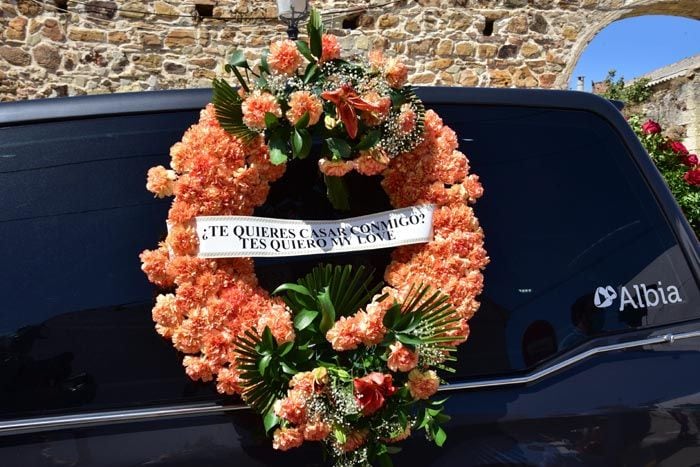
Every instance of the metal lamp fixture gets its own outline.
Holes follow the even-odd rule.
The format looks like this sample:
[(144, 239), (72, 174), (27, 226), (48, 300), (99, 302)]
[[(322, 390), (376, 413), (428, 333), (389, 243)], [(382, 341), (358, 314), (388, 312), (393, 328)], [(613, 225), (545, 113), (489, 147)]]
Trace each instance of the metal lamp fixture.
[(289, 38), (295, 40), (298, 38), (298, 23), (309, 15), (309, 0), (277, 0), (278, 16), (284, 23), (288, 25), (287, 33)]

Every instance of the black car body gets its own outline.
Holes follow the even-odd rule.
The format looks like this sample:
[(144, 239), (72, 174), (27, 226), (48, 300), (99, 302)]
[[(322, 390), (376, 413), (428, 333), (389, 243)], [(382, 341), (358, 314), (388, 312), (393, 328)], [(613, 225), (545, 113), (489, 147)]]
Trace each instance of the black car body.
[[(446, 446), (440, 450), (415, 435), (395, 458), (397, 465), (698, 465), (700, 461), (700, 246), (655, 168), (617, 108), (596, 96), (575, 92), (441, 88), (423, 88), (418, 93), (459, 135), (461, 147), (486, 190), (475, 209), (485, 232), (491, 262), (486, 271), (482, 307), (471, 323), (472, 335), (460, 351), (458, 371), (442, 389), (450, 397), (446, 410), (452, 415)], [(210, 90), (189, 90), (45, 100), (0, 104), (0, 466), (184, 466), (323, 465), (319, 450), (309, 447), (283, 454), (272, 450), (259, 418), (233, 398), (221, 397), (211, 385), (189, 381), (181, 366), (181, 356), (154, 332), (150, 312), (156, 292), (139, 269), (138, 252), (155, 245), (164, 232), (168, 201), (154, 199), (144, 188), (147, 168), (168, 162), (168, 151), (209, 100)], [(301, 212), (308, 217), (325, 215), (311, 202), (319, 181), (300, 179), (290, 166), (288, 182), (279, 181), (259, 214)], [(256, 263), (262, 280), (302, 267), (289, 259)], [(356, 190), (357, 199), (376, 196), (376, 186)], [(371, 259), (380, 266), (387, 259), (380, 252)]]

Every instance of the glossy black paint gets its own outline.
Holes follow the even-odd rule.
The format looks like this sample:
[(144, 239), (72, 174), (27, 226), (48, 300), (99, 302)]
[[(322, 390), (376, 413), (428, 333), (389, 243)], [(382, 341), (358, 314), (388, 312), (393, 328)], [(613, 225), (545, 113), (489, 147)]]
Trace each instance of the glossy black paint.
[[(695, 465), (700, 456), (698, 425), (700, 421), (700, 376), (687, 370), (700, 364), (697, 343), (674, 348), (661, 347), (622, 352), (593, 359), (531, 387), (521, 387), (460, 392), (451, 396), (448, 409), (453, 417), (449, 427), (449, 442), (440, 450), (419, 438), (413, 439), (395, 459), (397, 465), (454, 465), (477, 466), (514, 465), (548, 466), (629, 465)], [(157, 422), (148, 422), (5, 437), (0, 438), (0, 458), (6, 466), (56, 466), (60, 465), (93, 466), (154, 465), (161, 466), (190, 466), (323, 465), (318, 451), (312, 448), (281, 454), (271, 450), (255, 414), (245, 411), (231, 414)]]
[[(599, 355), (531, 385), (451, 392), (448, 411), (453, 416), (446, 446), (439, 450), (416, 436), (395, 459), (398, 465), (456, 465), (479, 466), (512, 465), (697, 465), (700, 460), (700, 372), (700, 338)], [(312, 447), (284, 454), (274, 452), (263, 434), (258, 417), (248, 411), (236, 411), (227, 414), (0, 436), (0, 466), (106, 466), (143, 465), (186, 466), (323, 465), (319, 451)], [(617, 110), (609, 103), (592, 95), (572, 92), (439, 88), (419, 90), (427, 104), (467, 104), (471, 106), (514, 106), (529, 108), (586, 110), (607, 119), (634, 156), (635, 161), (673, 231), (697, 285), (700, 280), (699, 245), (651, 162)], [(195, 90), (49, 100), (0, 105), (0, 127), (26, 126), (36, 122), (192, 110), (202, 107), (209, 100), (209, 90)], [(651, 332), (681, 332), (700, 328), (698, 321), (652, 330), (616, 334), (586, 343), (586, 347), (645, 337)], [(90, 380), (68, 381), (67, 391), (77, 395), (90, 390)]]

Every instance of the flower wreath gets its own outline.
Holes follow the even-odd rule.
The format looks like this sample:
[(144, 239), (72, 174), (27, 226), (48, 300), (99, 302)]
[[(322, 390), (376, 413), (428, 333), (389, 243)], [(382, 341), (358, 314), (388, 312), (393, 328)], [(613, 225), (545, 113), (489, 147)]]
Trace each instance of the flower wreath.
[[(468, 321), (477, 310), (487, 258), (482, 231), (470, 205), (483, 194), (477, 175), (469, 175), (468, 159), (459, 151), (456, 134), (431, 110), (426, 111), (406, 84), (407, 68), (400, 61), (372, 53), (368, 65), (360, 66), (341, 61), (337, 38), (324, 33), (318, 12), (313, 12), (309, 22), (309, 42), (274, 41), (256, 73), (239, 52), (232, 55), (227, 69), (237, 76), (242, 86), (237, 93), (222, 80), (214, 81), (214, 100), (201, 113), (200, 118), (171, 149), (171, 170), (158, 166), (148, 171), (147, 188), (159, 197), (175, 195), (168, 215), (169, 233), (158, 249), (141, 253), (142, 267), (151, 282), (174, 293), (159, 294), (153, 312), (156, 330), (184, 354), (183, 365), (190, 378), (207, 382), (215, 379), (219, 393), (242, 395), (243, 400), (261, 413), (275, 449), (286, 450), (308, 441), (319, 441), (339, 465), (357, 465), (385, 461), (395, 448), (389, 444), (407, 438), (413, 429), (421, 429), (440, 446), (445, 441), (443, 401), (430, 401), (440, 382), (435, 370), (448, 368), (456, 346), (469, 337)], [(250, 215), (265, 202), (271, 184), (283, 176), (287, 160), (309, 156), (313, 135), (324, 135), (323, 158), (318, 159), (333, 207), (341, 209), (348, 204), (341, 177), (352, 170), (364, 175), (382, 175), (381, 184), (394, 208), (434, 203), (433, 238), (429, 243), (397, 247), (383, 276), (388, 286), (376, 285), (362, 268), (320, 266), (294, 284), (283, 284), (272, 295), (258, 285), (252, 258), (205, 259), (197, 257), (198, 241), (193, 221), (196, 216)], [(303, 74), (297, 73), (304, 59), (309, 62)], [(242, 77), (254, 72), (255, 84)]]

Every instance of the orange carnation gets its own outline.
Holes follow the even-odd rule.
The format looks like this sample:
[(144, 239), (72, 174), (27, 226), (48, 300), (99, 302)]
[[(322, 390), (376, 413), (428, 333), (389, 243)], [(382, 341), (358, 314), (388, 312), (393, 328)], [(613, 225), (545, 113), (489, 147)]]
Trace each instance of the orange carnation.
[(321, 100), (309, 91), (296, 91), (290, 95), (289, 104), (290, 108), (286, 114), (287, 119), (294, 125), (308, 112), (309, 116), (309, 120), (308, 127), (317, 124), (323, 111), (322, 103)]
[(269, 67), (274, 71), (282, 74), (289, 75), (294, 74), (302, 63), (302, 57), (297, 48), (296, 44), (290, 40), (283, 40), (273, 42), (270, 47), (270, 52), (267, 59)]
[(360, 429), (346, 434), (346, 442), (338, 447), (344, 452), (351, 452), (356, 450), (364, 445), (367, 440), (368, 434), (368, 430), (364, 429)]
[(390, 354), (387, 363), (388, 368), (396, 372), (396, 371), (407, 372), (413, 370), (416, 366), (418, 362), (418, 355), (407, 348), (400, 342), (396, 342), (390, 346)]
[(439, 380), (436, 373), (434, 371), (430, 370), (424, 372), (414, 369), (409, 373), (407, 385), (411, 394), (414, 399), (427, 399), (437, 392), (439, 385)]
[(391, 87), (396, 89), (400, 88), (406, 84), (408, 77), (408, 67), (401, 61), (395, 58), (391, 58), (384, 64), (384, 71), (387, 81)]
[(323, 34), (322, 39), (322, 55), (319, 61), (321, 63), (327, 62), (335, 59), (339, 59), (341, 55), (341, 47), (338, 40), (336, 36), (329, 34)]
[(301, 446), (303, 444), (304, 438), (302, 431), (298, 428), (278, 428), (273, 435), (273, 448), (277, 450), (287, 451), (287, 450)]
[(293, 424), (298, 425), (305, 423), (307, 415), (306, 404), (306, 397), (301, 391), (294, 389), (288, 391), (288, 397), (276, 401), (274, 408), (275, 415), (288, 421)]
[(341, 160), (335, 161), (330, 161), (324, 158), (320, 158), (318, 164), (319, 168), (324, 175), (332, 176), (341, 177), (353, 170), (354, 166), (353, 161), (345, 161)]
[(266, 128), (265, 121), (265, 116), (268, 112), (279, 118), (282, 114), (281, 108), (276, 99), (271, 93), (261, 93), (258, 89), (247, 97), (242, 103), (243, 123), (250, 128), (254, 130), (263, 130)]
[[(388, 158), (381, 149), (376, 150), (362, 151), (360, 156), (353, 161), (355, 169), (357, 172), (363, 175), (370, 176), (379, 175), (387, 168)], [(378, 158), (373, 154), (378, 154)], [(381, 160), (387, 161), (385, 163)]]
[(339, 351), (354, 350), (361, 342), (357, 320), (354, 316), (352, 317), (341, 317), (326, 334), (326, 338), (331, 344), (334, 350)]
[(173, 195), (174, 182), (177, 178), (176, 173), (172, 170), (168, 170), (164, 167), (159, 165), (148, 170), (147, 177), (147, 184), (146, 186), (147, 190), (155, 194), (159, 198)]
[(327, 438), (331, 431), (331, 425), (317, 419), (314, 422), (307, 424), (303, 427), (303, 431), (304, 439), (310, 441), (321, 441)]

